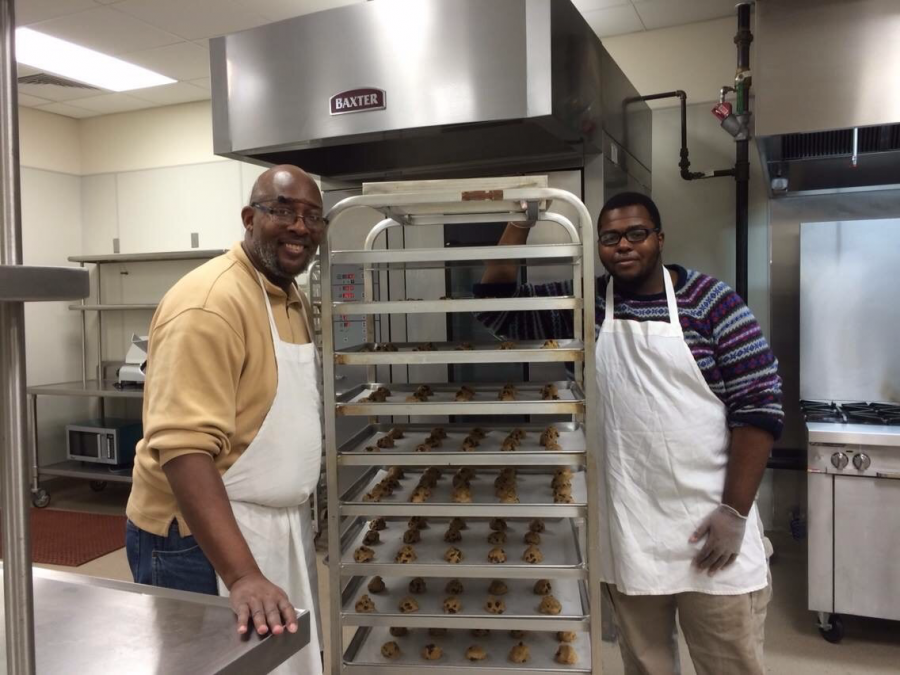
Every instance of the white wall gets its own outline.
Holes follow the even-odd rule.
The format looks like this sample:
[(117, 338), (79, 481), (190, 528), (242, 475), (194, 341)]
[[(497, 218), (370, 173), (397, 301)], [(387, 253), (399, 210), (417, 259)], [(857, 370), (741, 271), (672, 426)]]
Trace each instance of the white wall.
[[(77, 120), (28, 109), (19, 109), (23, 254), (25, 264), (54, 266), (71, 265), (66, 258), (80, 251), (82, 237), (81, 200), (81, 154)], [(31, 303), (26, 306), (26, 368), (28, 385), (80, 379), (81, 360), (80, 315), (67, 309), (68, 303)], [(43, 462), (61, 461), (64, 457), (64, 423), (88, 417), (90, 410), (83, 400), (41, 398), (38, 403)]]

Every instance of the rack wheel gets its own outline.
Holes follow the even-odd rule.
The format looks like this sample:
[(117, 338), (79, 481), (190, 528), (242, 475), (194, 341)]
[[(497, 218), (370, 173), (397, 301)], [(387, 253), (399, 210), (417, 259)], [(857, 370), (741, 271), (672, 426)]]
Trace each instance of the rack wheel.
[(90, 489), (95, 492), (101, 492), (105, 490), (107, 486), (107, 481), (99, 480), (91, 480), (90, 483)]
[(819, 631), (824, 639), (830, 643), (836, 644), (841, 642), (844, 636), (844, 626), (842, 617), (837, 614), (830, 614), (825, 621), (820, 621)]
[(47, 507), (50, 503), (51, 497), (48, 491), (44, 488), (40, 488), (32, 491), (32, 502), (34, 507), (42, 509)]

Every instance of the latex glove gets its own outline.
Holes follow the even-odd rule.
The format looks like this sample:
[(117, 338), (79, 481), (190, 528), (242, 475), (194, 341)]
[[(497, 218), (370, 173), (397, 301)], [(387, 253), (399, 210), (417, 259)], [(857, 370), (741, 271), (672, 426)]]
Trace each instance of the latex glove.
[(710, 576), (732, 564), (740, 553), (746, 526), (747, 518), (728, 505), (721, 504), (705, 518), (690, 538), (689, 543), (697, 543), (705, 536), (706, 542), (694, 559), (694, 563), (701, 569), (707, 569)]

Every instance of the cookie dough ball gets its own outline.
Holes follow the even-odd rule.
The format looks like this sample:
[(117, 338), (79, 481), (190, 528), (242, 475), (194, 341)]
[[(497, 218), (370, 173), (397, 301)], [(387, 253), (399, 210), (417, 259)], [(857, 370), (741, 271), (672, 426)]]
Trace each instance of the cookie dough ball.
[(391, 636), (396, 637), (403, 637), (407, 636), (409, 632), (408, 628), (404, 627), (391, 627), (389, 632)]
[(404, 438), (404, 433), (402, 429), (394, 427), (386, 435), (394, 439), (400, 439)]
[(535, 564), (543, 562), (543, 554), (537, 546), (530, 546), (524, 551), (522, 559), (526, 562), (531, 564)]
[(421, 535), (420, 530), (416, 529), (409, 529), (404, 533), (403, 540), (404, 544), (410, 544), (419, 543), (421, 540)]
[(506, 584), (501, 580), (493, 580), (489, 586), (488, 591), (489, 594), (497, 596), (500, 595), (504, 595), (508, 593), (508, 588)]
[(486, 629), (472, 629), (470, 632), (472, 636), (480, 638), (482, 637), (486, 637), (490, 634), (490, 630)]
[(445, 591), (447, 594), (456, 596), (462, 594), (464, 591), (464, 587), (462, 583), (459, 579), (453, 579), (448, 581), (445, 587)]
[(501, 598), (489, 597), (484, 606), (486, 611), (491, 614), (503, 614), (506, 608), (505, 601)]
[(354, 553), (354, 558), (355, 562), (360, 563), (364, 563), (369, 562), (374, 559), (375, 555), (374, 550), (366, 546), (359, 546)]
[(505, 552), (502, 548), (496, 547), (489, 551), (488, 556), (488, 560), (493, 564), (500, 564), (506, 562), (507, 558)]
[(530, 531), (524, 534), (523, 540), (525, 544), (532, 545), (539, 545), (541, 542), (541, 537), (538, 533)]
[(509, 633), (510, 637), (517, 640), (522, 640), (527, 635), (527, 631), (521, 630), (510, 630)]
[(472, 503), (472, 497), (470, 488), (466, 487), (461, 487), (453, 490), (452, 497), (452, 501), (455, 503)]
[(369, 530), (365, 535), (363, 539), (363, 544), (368, 546), (378, 544), (380, 543), (380, 536), (378, 531), (373, 530)]
[(454, 529), (448, 529), (444, 536), (444, 541), (448, 543), (457, 543), (462, 541), (462, 535), (460, 530)]
[(378, 576), (374, 576), (369, 582), (367, 587), (369, 592), (377, 594), (383, 592), (386, 587), (382, 577)]
[(423, 659), (428, 660), (439, 660), (442, 656), (442, 650), (439, 646), (432, 644), (428, 644), (423, 648), (421, 653)]
[(419, 606), (415, 598), (408, 596), (400, 601), (398, 605), (399, 611), (404, 614), (414, 613), (419, 611)]
[(441, 637), (446, 635), (449, 629), (443, 628), (428, 628), (428, 635), (432, 637)]
[(534, 594), (539, 595), (547, 595), (552, 592), (552, 587), (551, 582), (547, 579), (539, 579), (534, 583), (533, 590)]
[(562, 607), (560, 602), (552, 595), (548, 595), (544, 596), (539, 606), (539, 611), (541, 614), (552, 615), (558, 615), (561, 611)]
[(401, 655), (401, 651), (399, 645), (393, 641), (389, 641), (384, 644), (381, 649), (381, 653), (385, 658), (392, 659), (396, 659)]
[(421, 577), (417, 577), (410, 580), (408, 587), (410, 593), (419, 594), (425, 593), (427, 589), (425, 580)]
[(394, 437), (387, 435), (376, 440), (376, 447), (386, 449), (395, 447)]
[(447, 433), (444, 427), (437, 426), (431, 430), (430, 435), (436, 438), (443, 439), (447, 438)]
[(427, 519), (421, 516), (412, 516), (408, 521), (408, 529), (416, 529), (418, 530), (427, 529), (428, 527)]
[(537, 533), (543, 533), (545, 530), (545, 525), (543, 519), (537, 518), (532, 520), (529, 524), (529, 531)]
[(545, 446), (546, 451), (562, 451), (561, 445), (557, 441), (553, 440), (549, 440)]
[(512, 647), (509, 653), (508, 657), (511, 662), (519, 664), (527, 662), (530, 658), (530, 652), (528, 646), (521, 642)]
[(429, 488), (422, 486), (415, 488), (412, 494), (409, 501), (412, 503), (423, 503), (427, 501), (431, 496), (431, 492)]
[(561, 504), (570, 504), (574, 503), (574, 498), (570, 495), (554, 493), (554, 503)]
[(574, 648), (568, 644), (560, 644), (554, 658), (556, 662), (560, 664), (571, 665), (577, 663), (577, 654)]
[(421, 443), (423, 444), (418, 444), (415, 448), (415, 452), (430, 452), (432, 448), (431, 444), (425, 443)]
[(505, 532), (501, 531), (497, 531), (491, 533), (488, 537), (488, 543), (495, 545), (500, 545), (505, 544), (507, 540), (507, 536)]
[(463, 555), (461, 550), (455, 547), (449, 547), (445, 553), (444, 558), (446, 562), (453, 564), (457, 564), (461, 562), (463, 558)]
[(479, 427), (475, 427), (470, 431), (470, 435), (477, 438), (482, 439), (487, 435), (487, 432), (483, 429)]
[(412, 546), (404, 545), (398, 552), (395, 557), (395, 562), (398, 563), (407, 564), (417, 560), (417, 556)]
[(470, 480), (464, 476), (459, 474), (455, 474), (453, 478), (451, 484), (454, 489), (459, 488), (466, 488), (470, 487)]
[(564, 643), (572, 643), (576, 641), (577, 637), (577, 633), (572, 631), (558, 631), (556, 635), (557, 640)]
[(494, 531), (506, 531), (508, 528), (507, 524), (505, 520), (501, 518), (492, 518), (489, 524), (490, 529)]
[(505, 504), (514, 503), (519, 503), (520, 501), (515, 491), (510, 491), (504, 493), (500, 495), (500, 502)]
[(487, 658), (487, 653), (481, 646), (477, 645), (471, 645), (466, 651), (465, 656), (467, 660), (474, 662), (478, 662), (483, 660)]
[(573, 476), (572, 470), (568, 467), (559, 467), (554, 472), (554, 478), (565, 478), (570, 480)]
[(554, 339), (548, 339), (544, 341), (540, 349), (558, 349), (559, 345), (558, 341)]
[(510, 350), (516, 348), (516, 343), (512, 341), (504, 341), (500, 343), (499, 348), (501, 350)]
[(380, 448), (376, 446), (371, 446), (371, 445), (365, 447), (365, 451), (368, 452), (380, 452)]
[(375, 605), (373, 600), (366, 594), (363, 594), (358, 600), (355, 605), (356, 611), (362, 613), (370, 613), (375, 611)]
[(449, 523), (448, 527), (452, 529), (462, 530), (469, 529), (464, 519), (458, 517), (454, 517)]
[(459, 614), (462, 610), (462, 604), (458, 598), (454, 596), (452, 596), (445, 599), (443, 603), (443, 609), (444, 613), (449, 614)]

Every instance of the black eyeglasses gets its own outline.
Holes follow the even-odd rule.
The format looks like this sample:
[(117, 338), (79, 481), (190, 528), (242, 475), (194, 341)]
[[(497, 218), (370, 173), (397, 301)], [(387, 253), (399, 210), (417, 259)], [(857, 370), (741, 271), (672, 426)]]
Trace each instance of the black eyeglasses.
[(302, 220), (306, 228), (312, 231), (323, 231), (327, 223), (321, 213), (299, 213), (290, 207), (280, 206), (269, 207), (258, 202), (253, 202), (250, 206), (259, 210), (267, 214), (277, 223), (284, 226), (292, 226), (298, 219)]
[(602, 232), (599, 236), (599, 243), (604, 246), (609, 247), (618, 245), (623, 236), (629, 243), (639, 243), (645, 241), (652, 232), (659, 232), (660, 228), (635, 227), (627, 229), (624, 233), (617, 231), (610, 231)]

